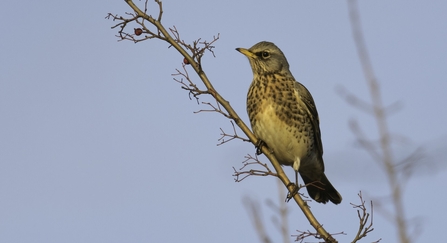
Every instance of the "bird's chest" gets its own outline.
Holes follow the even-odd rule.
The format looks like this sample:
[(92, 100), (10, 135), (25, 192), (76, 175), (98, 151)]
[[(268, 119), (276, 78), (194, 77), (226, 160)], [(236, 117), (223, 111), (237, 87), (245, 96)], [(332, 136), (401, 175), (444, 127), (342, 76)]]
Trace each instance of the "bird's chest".
[(253, 131), (256, 136), (267, 144), (281, 164), (292, 165), (296, 159), (305, 160), (313, 146), (313, 134), (311, 124), (306, 109), (302, 103), (299, 94), (293, 87), (294, 83), (283, 82), (275, 83), (269, 82), (265, 84), (261, 83), (253, 83), (250, 88), (247, 100), (247, 109)]
[(281, 164), (291, 165), (298, 158), (302, 159), (306, 158), (309, 152), (309, 146), (311, 143), (310, 138), (306, 135), (307, 133), (302, 125), (295, 121), (286, 122), (284, 119), (277, 115), (278, 108), (271, 104), (269, 105), (265, 105), (265, 108), (255, 115), (252, 121), (252, 128), (255, 135), (260, 139), (266, 143), (268, 147), (272, 150)]

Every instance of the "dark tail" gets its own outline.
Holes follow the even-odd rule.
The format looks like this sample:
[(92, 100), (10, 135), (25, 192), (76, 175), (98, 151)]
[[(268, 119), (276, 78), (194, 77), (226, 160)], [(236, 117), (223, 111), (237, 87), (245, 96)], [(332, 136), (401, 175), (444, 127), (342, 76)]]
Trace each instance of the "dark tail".
[(323, 172), (323, 174), (320, 180), (321, 181), (313, 181), (308, 178), (308, 177), (301, 175), (306, 186), (309, 196), (316, 201), (320, 203), (324, 203), (324, 204), (330, 201), (335, 204), (337, 204), (341, 203), (342, 199), (341, 195), (338, 192), (332, 185), (327, 178)]

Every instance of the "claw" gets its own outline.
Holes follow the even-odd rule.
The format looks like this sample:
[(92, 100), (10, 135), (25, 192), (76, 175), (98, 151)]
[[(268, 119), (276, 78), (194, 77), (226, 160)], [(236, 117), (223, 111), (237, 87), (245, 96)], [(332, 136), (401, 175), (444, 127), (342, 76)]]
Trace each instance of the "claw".
[(288, 189), (289, 186), (293, 186), (294, 187), (291, 193), (290, 191), (289, 191), (286, 197), (285, 202), (289, 202), (298, 192), (298, 186), (294, 183), (290, 182), (287, 186)]
[(261, 155), (262, 153), (262, 146), (266, 146), (265, 145), (264, 141), (263, 141), (259, 139), (258, 140), (258, 141), (256, 145), (255, 144), (256, 149), (256, 153), (257, 155)]

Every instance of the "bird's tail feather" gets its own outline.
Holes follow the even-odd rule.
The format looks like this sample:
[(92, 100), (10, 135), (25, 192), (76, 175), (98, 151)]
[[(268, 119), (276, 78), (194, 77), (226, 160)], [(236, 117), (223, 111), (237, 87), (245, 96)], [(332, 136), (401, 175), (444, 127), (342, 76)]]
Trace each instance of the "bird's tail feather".
[(338, 192), (332, 185), (327, 178), (323, 172), (323, 174), (320, 180), (321, 181), (313, 181), (307, 177), (302, 175), (300, 176), (302, 177), (307, 189), (309, 196), (316, 201), (324, 204), (330, 201), (335, 204), (337, 204), (341, 203), (342, 199), (341, 195)]

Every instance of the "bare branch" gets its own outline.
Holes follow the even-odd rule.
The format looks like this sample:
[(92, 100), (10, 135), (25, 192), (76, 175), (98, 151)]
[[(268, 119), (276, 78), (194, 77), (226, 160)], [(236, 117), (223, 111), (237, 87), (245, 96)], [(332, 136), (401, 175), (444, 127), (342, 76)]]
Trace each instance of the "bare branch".
[(380, 166), (383, 166), (381, 162), (382, 162), (382, 155), (376, 151), (378, 146), (376, 145), (371, 141), (367, 139), (360, 127), (357, 121), (353, 120), (349, 121), (349, 125), (351, 129), (355, 135), (358, 143), (367, 151)]
[[(172, 47), (176, 49), (184, 58), (184, 64), (189, 65), (196, 73), (207, 89), (200, 89), (189, 79), (189, 75), (178, 70), (176, 75), (182, 76), (174, 79), (181, 84), (182, 88), (190, 92), (190, 94), (198, 100), (198, 96), (202, 94), (210, 94), (225, 110), (226, 117), (232, 119), (235, 123), (245, 134), (251, 142), (255, 145), (259, 143), (257, 139), (248, 127), (240, 118), (231, 106), (229, 102), (222, 97), (214, 88), (203, 69), (202, 71), (201, 59), (205, 52), (207, 51), (214, 55), (213, 48), (213, 44), (219, 39), (220, 35), (214, 36), (212, 41), (202, 41), (200, 38), (194, 41), (191, 45), (182, 40), (178, 31), (175, 26), (168, 30), (161, 24), (163, 8), (160, 0), (154, 0), (158, 6), (158, 15), (157, 20), (147, 14), (148, 6), (148, 0), (146, 0), (144, 6), (145, 10), (143, 11), (131, 0), (124, 0), (135, 13), (127, 13), (128, 17), (124, 17), (116, 15), (110, 14), (106, 17), (115, 21), (119, 21), (119, 23), (111, 28), (119, 28), (118, 37), (122, 40), (129, 40), (135, 42), (151, 39), (159, 39), (168, 43)], [(271, 162), (275, 169), (276, 173), (271, 172), (270, 170), (264, 171), (253, 170), (247, 172), (255, 175), (273, 175), (278, 177), (292, 194), (295, 188), (286, 175), (272, 152), (268, 150), (265, 146), (262, 146), (261, 151)], [(311, 224), (322, 238), (327, 242), (337, 242), (321, 225), (310, 210), (298, 193), (293, 198)], [(132, 22), (140, 26), (141, 31), (134, 28), (134, 33), (132, 34), (125, 31), (128, 26)], [(235, 170), (236, 181), (240, 181), (239, 176), (244, 175)], [(146, 27), (147, 22), (151, 23), (151, 28), (156, 28), (155, 32)], [(144, 32), (144, 36), (140, 37)]]
[[(246, 160), (242, 161), (243, 165), (239, 170), (240, 171), (236, 170), (233, 166), (234, 173), (235, 172), (233, 175), (235, 178), (235, 182), (240, 182), (246, 178), (250, 176), (273, 176), (277, 177), (278, 175), (270, 170), (270, 169), (267, 164), (260, 162), (260, 161), (257, 156), (253, 157), (249, 154), (245, 156)], [(253, 165), (260, 165), (264, 169), (266, 170), (256, 170), (252, 169), (243, 171), (246, 167), (252, 166)]]
[[(158, 22), (161, 22), (163, 12), (162, 3), (160, 0), (155, 0), (155, 1), (159, 6), (159, 15), (157, 19)], [(146, 3), (147, 3), (148, 0), (146, 0)], [(145, 11), (147, 9), (146, 7)], [(146, 5), (148, 4), (144, 4)]]
[(349, 14), (352, 32), (360, 62), (370, 93), (373, 110), (373, 115), (377, 124), (380, 141), (380, 152), (367, 150), (372, 155), (381, 159), (381, 164), (387, 176), (388, 182), (391, 189), (391, 196), (393, 199), (393, 204), (395, 215), (395, 222), (398, 232), (399, 238), (401, 243), (409, 243), (410, 239), (408, 235), (405, 214), (403, 206), (402, 191), (402, 187), (399, 180), (391, 148), (391, 134), (389, 130), (386, 118), (387, 110), (383, 104), (379, 83), (375, 75), (366, 45), (360, 20), (360, 17), (357, 2), (356, 0), (348, 0)]
[(426, 157), (423, 147), (419, 147), (405, 158), (395, 164), (395, 166), (400, 173), (403, 173), (403, 179), (409, 178), (413, 173), (419, 163), (422, 159)]
[(263, 223), (263, 221), (261, 215), (261, 210), (259, 205), (260, 204), (248, 197), (244, 197), (243, 200), (244, 204), (255, 227), (256, 232), (259, 236), (262, 243), (270, 243), (272, 242), (270, 238), (268, 237), (267, 232)]
[[(211, 94), (207, 91), (199, 89), (197, 85), (190, 79), (188, 71), (186, 69), (186, 64), (182, 64), (183, 72), (178, 69), (176, 69), (177, 73), (173, 74), (170, 75), (174, 76), (178, 76), (182, 77), (180, 78), (173, 77), (174, 80), (182, 85), (181, 88), (185, 90), (189, 91), (189, 97), (191, 100), (191, 95), (195, 98), (198, 104), (199, 97), (198, 96), (202, 94)], [(187, 83), (184, 81), (186, 78)]]
[[(359, 223), (359, 228), (357, 233), (352, 243), (358, 242), (361, 239), (367, 236), (368, 233), (372, 232), (375, 228), (372, 228), (373, 224), (373, 204), (371, 200), (370, 205), (370, 213), (368, 213), (365, 205), (365, 201), (363, 199), (362, 194), (360, 191), (358, 195), (359, 197), (361, 202), (362, 203), (358, 205), (351, 203), (350, 203), (353, 207), (357, 209), (357, 214), (360, 222)], [(382, 239), (378, 239), (380, 240), (374, 242), (378, 242)]]
[(215, 112), (219, 113), (228, 118), (231, 119), (231, 117), (226, 112), (222, 110), (219, 103), (216, 103), (216, 105), (214, 105), (208, 102), (202, 102), (202, 104), (210, 106), (213, 109), (207, 110), (202, 110), (204, 109), (195, 112), (193, 113), (208, 112)]
[[(129, 16), (128, 18), (122, 16), (114, 15), (110, 13), (106, 16), (107, 19), (111, 19), (114, 21), (119, 21), (119, 23), (111, 27), (112, 29), (119, 28), (118, 35), (115, 36), (119, 38), (119, 41), (125, 40), (129, 40), (135, 42), (135, 43), (155, 38), (167, 41), (165, 37), (161, 35), (160, 30), (156, 33), (152, 31), (146, 26), (144, 21), (148, 19), (143, 16), (136, 13), (130, 13), (126, 12), (125, 14)], [(126, 32), (125, 30), (128, 24), (134, 22), (143, 28), (138, 28), (142, 32), (136, 32), (133, 34)], [(153, 20), (153, 18), (145, 14), (144, 15)], [(142, 38), (139, 36), (145, 34)], [(145, 4), (147, 5), (147, 0)], [(147, 10), (147, 6), (145, 11)], [(162, 9), (159, 10), (162, 11)]]
[(250, 140), (246, 138), (242, 137), (241, 137), (238, 135), (234, 124), (233, 121), (230, 120), (230, 122), (232, 126), (233, 130), (233, 134), (229, 134), (225, 133), (223, 129), (221, 128), (220, 127), (222, 137), (217, 140), (221, 142), (218, 144), (217, 145), (219, 146), (223, 144), (233, 140), (235, 139), (239, 139), (245, 142), (250, 142)]
[(205, 52), (205, 51), (209, 51), (215, 57), (214, 53), (213, 48), (215, 48), (212, 44), (216, 42), (220, 37), (220, 34), (216, 35), (218, 36), (213, 36), (213, 40), (210, 42), (205, 41), (201, 41), (201, 38), (198, 39), (194, 41), (192, 45), (187, 43), (182, 39), (181, 40), (180, 34), (175, 26), (172, 27), (174, 28), (169, 28), (169, 29), (172, 34), (175, 41), (176, 42), (187, 50), (189, 50), (191, 53), (192, 58), (200, 65), (201, 65), (201, 59)]
[(339, 86), (336, 90), (339, 95), (349, 104), (360, 109), (361, 110), (367, 112), (365, 113), (373, 114), (374, 110), (372, 105), (356, 96), (350, 92), (344, 87), (343, 86)]
[[(296, 237), (295, 241), (302, 243), (306, 238), (311, 237), (318, 239), (322, 239), (320, 235), (316, 232), (306, 231), (295, 230), (299, 233), (301, 234), (297, 235), (293, 235), (291, 236)], [(330, 235), (345, 235), (345, 233), (344, 232), (341, 232), (337, 233), (333, 233)]]

